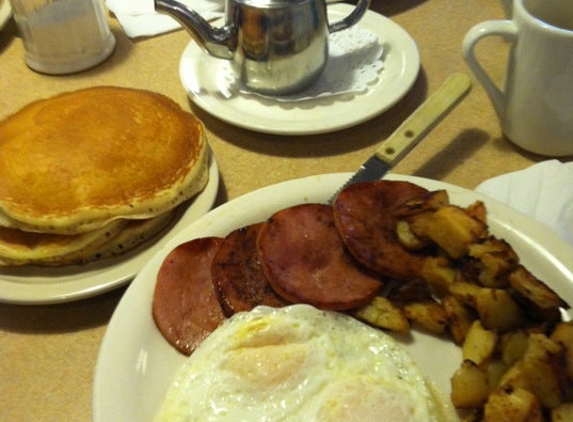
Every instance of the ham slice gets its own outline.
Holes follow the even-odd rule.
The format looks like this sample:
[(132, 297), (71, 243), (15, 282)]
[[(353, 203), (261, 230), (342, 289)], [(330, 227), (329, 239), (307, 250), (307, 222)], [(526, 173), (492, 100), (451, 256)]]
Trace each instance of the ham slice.
[(363, 269), (346, 250), (334, 224), (332, 208), (322, 204), (304, 204), (287, 208), (276, 213), (265, 224), (260, 231), (257, 244), (259, 259), (272, 288), (289, 302), (310, 304), (322, 309), (335, 310), (348, 310), (368, 303), (382, 286), (381, 280)]
[(211, 262), (223, 239), (216, 237), (198, 238), (182, 244), (169, 253), (159, 270), (153, 298), (152, 309), (153, 317), (157, 327), (168, 342), (185, 355), (190, 355), (194, 350), (225, 318), (223, 311), (217, 297), (211, 278)]
[(408, 182), (379, 180), (381, 181), (357, 183), (349, 186), (339, 193), (333, 205), (335, 223), (344, 243), (352, 255), (365, 266), (385, 277), (398, 280), (409, 281), (419, 276), (424, 259), (424, 255), (410, 251), (403, 247), (398, 240), (396, 232), (396, 227), (398, 219), (395, 213), (398, 208), (407, 201), (417, 198), (427, 193), (426, 189)]
[(230, 316), (237, 312), (248, 311), (259, 305), (264, 305), (274, 307), (281, 307), (289, 303), (274, 292), (269, 284), (266, 276), (260, 265), (256, 250), (256, 243), (258, 234), (264, 223), (258, 223), (235, 230), (226, 236), (213, 259), (211, 270), (211, 275), (221, 304), (226, 315)]

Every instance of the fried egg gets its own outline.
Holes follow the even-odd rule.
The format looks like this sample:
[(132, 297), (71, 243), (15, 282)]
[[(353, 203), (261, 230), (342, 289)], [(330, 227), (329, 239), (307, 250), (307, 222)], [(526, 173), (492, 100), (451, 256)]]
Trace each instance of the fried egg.
[(175, 376), (155, 420), (159, 422), (199, 421), (203, 422), (242, 421), (254, 422), (299, 421), (312, 422), (361, 421), (421, 422), (454, 420), (451, 409), (429, 384), (416, 363), (396, 341), (381, 331), (368, 326), (344, 314), (319, 310), (308, 305), (293, 305), (282, 308), (257, 307), (253, 311), (236, 314), (216, 329), (188, 359)]

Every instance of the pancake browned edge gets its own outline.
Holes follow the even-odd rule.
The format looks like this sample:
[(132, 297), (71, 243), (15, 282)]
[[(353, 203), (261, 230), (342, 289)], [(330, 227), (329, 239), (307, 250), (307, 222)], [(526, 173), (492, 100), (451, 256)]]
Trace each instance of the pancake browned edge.
[(153, 218), (142, 220), (118, 220), (91, 232), (74, 235), (62, 235), (26, 232), (18, 229), (4, 228), (0, 227), (0, 266), (20, 266), (25, 265), (50, 266), (79, 265), (127, 253), (164, 230), (173, 222), (177, 211), (173, 210)]
[(204, 189), (208, 180), (208, 149), (204, 127), (201, 121), (182, 109), (177, 103), (158, 93), (134, 89), (107, 86), (91, 88), (66, 93), (32, 103), (0, 122), (0, 225), (32, 232), (63, 234), (79, 234), (99, 229), (117, 219), (148, 219), (167, 212)]

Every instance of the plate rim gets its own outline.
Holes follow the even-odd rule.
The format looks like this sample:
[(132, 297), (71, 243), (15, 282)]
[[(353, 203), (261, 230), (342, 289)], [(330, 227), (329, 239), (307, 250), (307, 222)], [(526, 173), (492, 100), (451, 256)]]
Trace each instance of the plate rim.
[[(143, 297), (145, 306), (150, 306), (154, 285), (149, 278), (155, 276), (164, 257), (177, 245), (206, 230), (205, 235), (209, 235), (210, 222), (233, 214), (232, 210), (236, 209), (278, 189), (294, 190), (313, 182), (314, 189), (319, 183), (340, 185), (350, 177), (352, 173), (333, 173), (293, 179), (261, 188), (234, 199), (213, 210), (189, 226), (164, 246), (139, 274), (123, 296), (110, 321), (101, 344), (95, 369), (92, 396), (94, 422), (112, 422), (125, 420), (125, 403), (110, 403), (109, 397), (125, 399), (126, 390), (122, 394), (121, 386), (127, 380), (117, 380), (123, 375), (133, 378), (135, 369), (146, 372), (151, 360), (161, 355), (161, 363), (172, 358), (182, 363), (185, 358), (164, 342), (161, 347), (161, 352), (147, 348), (138, 349), (137, 344), (127, 344), (118, 349), (113, 342), (123, 324), (135, 332), (138, 326), (153, 323), (150, 309), (146, 318), (137, 318), (129, 321), (123, 318), (127, 314), (134, 318), (130, 306), (138, 299), (138, 295), (149, 293), (149, 297)], [(456, 203), (462, 205), (471, 203), (478, 199), (484, 201), (489, 210), (501, 223), (509, 225), (527, 223), (523, 226), (525, 238), (533, 237), (537, 232), (543, 234), (543, 239), (538, 244), (542, 251), (552, 250), (550, 255), (560, 263), (566, 279), (564, 287), (570, 296), (573, 289), (573, 249), (553, 232), (549, 232), (542, 224), (496, 200), (476, 192), (443, 182), (413, 176), (390, 174), (384, 179), (393, 180), (404, 180), (419, 184), (429, 189), (446, 189), (456, 197)], [(327, 201), (332, 192), (320, 192), (314, 196), (302, 188), (302, 192), (298, 192), (297, 203)], [(266, 207), (281, 207), (284, 200), (275, 194)], [(451, 352), (461, 356), (460, 348), (448, 348)], [(172, 373), (164, 374), (163, 378), (171, 379)], [(161, 336), (152, 327), (154, 337)], [(129, 385), (132, 390), (138, 390), (138, 386)], [(228, 224), (237, 226), (237, 221)], [(112, 389), (120, 388), (119, 392)]]
[[(283, 124), (288, 121), (294, 123), (292, 112), (282, 107), (285, 103), (274, 102), (273, 117), (265, 123), (261, 117), (251, 112), (252, 107), (247, 107), (247, 111), (238, 106), (225, 110), (232, 101), (246, 101), (248, 105), (266, 108), (265, 104), (272, 100), (251, 96), (246, 97), (241, 95), (233, 99), (214, 98), (221, 92), (216, 92), (212, 95), (194, 91), (193, 86), (200, 86), (200, 77), (195, 77), (194, 69), (211, 64), (210, 69), (223, 60), (214, 58), (205, 53), (194, 41), (190, 41), (180, 57), (179, 72), (180, 80), (190, 100), (198, 107), (210, 115), (236, 127), (269, 134), (295, 136), (328, 133), (352, 127), (369, 120), (390, 109), (410, 91), (418, 77), (421, 65), (420, 54), (416, 42), (402, 26), (381, 14), (369, 9), (356, 27), (367, 25), (380, 36), (386, 35), (378, 29), (382, 26), (391, 29), (404, 43), (396, 54), (403, 55), (396, 60), (409, 62), (400, 66), (399, 79), (403, 84), (397, 93), (393, 92), (386, 102), (381, 101), (395, 82), (385, 83), (383, 77), (379, 78), (368, 92), (356, 94), (350, 101), (335, 99), (328, 97), (297, 103), (287, 103), (318, 114), (315, 109), (307, 109), (310, 103), (328, 106), (324, 113), (331, 114), (338, 103), (342, 117), (350, 115), (349, 111), (364, 110), (359, 117), (334, 119), (338, 122), (333, 127), (332, 119), (317, 117), (308, 122), (297, 121), (296, 124)], [(343, 16), (355, 8), (351, 5), (337, 3), (329, 6), (328, 11)]]
[[(145, 242), (141, 246), (126, 254), (86, 265), (86, 271), (79, 270), (73, 274), (73, 278), (60, 281), (49, 281), (46, 276), (43, 281), (30, 281), (30, 275), (21, 276), (5, 274), (10, 271), (19, 271), (18, 267), (12, 268), (0, 269), (0, 303), (23, 305), (36, 305), (57, 304), (75, 301), (99, 295), (123, 286), (129, 283), (145, 265), (148, 259), (155, 255), (162, 247), (178, 234), (181, 229), (187, 226), (210, 211), (214, 205), (218, 192), (220, 180), (218, 164), (211, 150), (208, 170), (209, 179), (205, 188), (191, 200), (184, 210), (180, 212), (179, 219), (163, 234)], [(35, 266), (26, 266), (35, 270), (40, 274), (47, 273), (57, 280), (59, 272), (65, 272), (67, 268), (55, 268)], [(113, 278), (109, 280), (98, 281), (107, 274)]]

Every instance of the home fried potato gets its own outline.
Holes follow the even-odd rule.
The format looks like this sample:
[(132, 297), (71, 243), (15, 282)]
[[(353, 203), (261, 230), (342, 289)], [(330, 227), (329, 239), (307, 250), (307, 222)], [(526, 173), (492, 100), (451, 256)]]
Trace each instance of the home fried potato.
[(435, 290), (437, 294), (442, 295), (448, 292), (449, 286), (456, 280), (457, 270), (446, 256), (428, 256), (425, 260), (421, 270), (421, 276), (431, 288)]
[(492, 390), (498, 387), (504, 375), (507, 373), (508, 369), (507, 365), (498, 357), (495, 357), (487, 361), (487, 362), (484, 366), (484, 372), (487, 374), (488, 382)]
[(523, 266), (520, 266), (508, 275), (508, 280), (512, 288), (514, 289), (526, 298), (530, 300), (542, 309), (551, 309), (560, 308), (569, 309), (569, 305), (555, 292), (535, 276)]
[(535, 395), (528, 390), (522, 389), (505, 388), (494, 391), (489, 397), (484, 407), (484, 416), (482, 420), (485, 422), (543, 422), (543, 417), (539, 401)]
[(498, 341), (498, 334), (494, 331), (484, 328), (480, 320), (477, 320), (472, 323), (462, 346), (462, 355), (465, 360), (469, 360), (479, 365), (485, 362), (491, 358), (495, 352)]
[[(573, 323), (562, 321), (562, 310), (570, 307), (559, 295), (533, 274), (520, 261), (518, 255), (509, 243), (488, 233), (485, 203), (478, 201), (464, 208), (451, 204), (443, 192), (430, 194), (411, 201), (399, 207), (400, 218), (397, 226), (398, 238), (406, 248), (422, 251), (426, 256), (420, 274), (444, 312), (446, 320), (445, 331), (451, 335), (453, 341), (462, 347), (463, 363), (452, 377), (452, 402), (456, 408), (466, 410), (464, 422), (533, 421), (551, 421), (571, 420), (568, 400), (573, 400)], [(406, 316), (416, 325), (412, 311), (421, 312), (426, 301), (414, 304), (402, 305)]]
[(429, 243), (428, 241), (418, 236), (413, 232), (412, 227), (407, 221), (401, 220), (396, 223), (396, 232), (399, 242), (407, 249), (413, 251), (420, 251), (427, 247)]
[(468, 251), (469, 256), (475, 258), (479, 261), (479, 267), (478, 282), (485, 287), (506, 288), (509, 284), (507, 275), (516, 268), (519, 262), (518, 256), (508, 243), (492, 236), (482, 242), (471, 244)]
[(442, 298), (442, 305), (448, 319), (448, 325), (449, 331), (455, 343), (459, 345), (463, 343), (472, 324), (476, 317), (470, 308), (467, 307), (453, 295), (449, 295)]
[(483, 405), (487, 400), (491, 392), (486, 373), (474, 362), (470, 360), (464, 360), (461, 365), (451, 378), (451, 400), (453, 405), (458, 409), (475, 408)]
[(464, 211), (471, 217), (487, 225), (487, 212), (485, 204), (483, 201), (478, 200), (468, 206), (464, 208)]
[(395, 210), (395, 215), (403, 218), (418, 215), (421, 213), (428, 211), (434, 211), (450, 204), (449, 196), (446, 190), (440, 189), (441, 190), (430, 191), (418, 196), (418, 198), (408, 201)]
[(516, 389), (518, 388), (527, 390), (532, 392), (532, 387), (531, 382), (524, 368), (523, 360), (518, 361), (505, 372), (501, 378), (499, 382), (498, 386), (502, 388), (511, 388)]
[(515, 330), (502, 334), (499, 345), (501, 358), (506, 365), (510, 367), (522, 358), (527, 348), (529, 338), (528, 334), (525, 330), (521, 329), (519, 330)]
[(573, 382), (573, 321), (559, 323), (551, 335), (551, 340), (557, 343), (562, 345), (564, 349), (565, 360), (566, 364), (566, 371), (569, 381)]
[(533, 392), (544, 407), (551, 408), (559, 406), (564, 400), (565, 374), (563, 371), (564, 351), (563, 346), (555, 342), (544, 335), (535, 333), (530, 335), (527, 348), (523, 358), (523, 368), (531, 382)]
[(568, 402), (563, 404), (551, 410), (551, 422), (568, 422), (573, 421), (573, 402)]
[(399, 333), (408, 333), (410, 330), (410, 324), (402, 310), (385, 297), (380, 296), (376, 296), (369, 304), (357, 309), (353, 312), (353, 316), (374, 326), (384, 329)]
[(487, 231), (486, 224), (469, 216), (461, 207), (451, 206), (445, 206), (435, 211), (427, 227), (427, 236), (441, 248), (451, 257), (455, 259), (460, 258), (468, 253), (469, 246), (485, 236)]
[(460, 301), (466, 305), (476, 309), (477, 303), (477, 297), (482, 288), (478, 285), (470, 283), (463, 281), (455, 281), (449, 285), (448, 292), (458, 299)]
[(481, 288), (477, 293), (475, 299), (475, 308), (483, 325), (488, 329), (503, 332), (523, 327), (525, 322), (525, 318), (522, 311), (516, 302), (511, 297), (507, 290), (490, 288)]
[(411, 303), (404, 306), (403, 310), (406, 317), (415, 325), (425, 330), (435, 334), (442, 334), (446, 331), (448, 318), (444, 308), (439, 303), (431, 301), (425, 302)]

